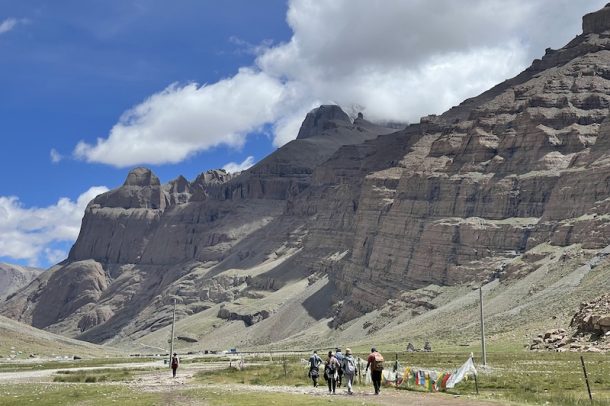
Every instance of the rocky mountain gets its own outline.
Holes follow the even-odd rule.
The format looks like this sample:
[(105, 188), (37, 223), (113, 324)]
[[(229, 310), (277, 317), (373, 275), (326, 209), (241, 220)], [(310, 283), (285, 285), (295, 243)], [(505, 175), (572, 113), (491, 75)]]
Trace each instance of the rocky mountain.
[(44, 270), (38, 268), (7, 264), (5, 263), (0, 263), (0, 300), (10, 295), (29, 284), (34, 279), (41, 274)]
[[(146, 168), (133, 169), (122, 187), (97, 197), (87, 207), (80, 234), (67, 261), (50, 270), (1, 306), (1, 313), (50, 330), (96, 342), (128, 344), (166, 342), (169, 313), (174, 297), (179, 301), (180, 328), (213, 346), (232, 344), (248, 347), (378, 339), (396, 342), (407, 328), (414, 335), (439, 336), (452, 327), (452, 340), (473, 330), (474, 287), (484, 286), (498, 334), (516, 332), (521, 325), (543, 327), (554, 317), (570, 317), (566, 309), (610, 289), (610, 266), (607, 255), (610, 237), (610, 6), (583, 17), (583, 33), (559, 50), (547, 49), (545, 55), (520, 74), (438, 116), (428, 116), (400, 131), (379, 127), (360, 116), (352, 121), (338, 106), (322, 106), (307, 115), (296, 139), (240, 175), (210, 170), (191, 182), (181, 177), (164, 185)], [(459, 319), (466, 331), (454, 326)]]

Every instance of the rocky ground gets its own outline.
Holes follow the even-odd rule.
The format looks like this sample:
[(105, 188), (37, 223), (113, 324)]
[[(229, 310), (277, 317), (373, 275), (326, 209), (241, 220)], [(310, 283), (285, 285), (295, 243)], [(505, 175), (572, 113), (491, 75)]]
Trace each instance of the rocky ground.
[(529, 350), (547, 350), (561, 352), (567, 351), (580, 352), (610, 352), (610, 295), (606, 294), (590, 302), (585, 302), (581, 303), (580, 308), (573, 317), (569, 327), (570, 331), (562, 328), (550, 330), (534, 338)]

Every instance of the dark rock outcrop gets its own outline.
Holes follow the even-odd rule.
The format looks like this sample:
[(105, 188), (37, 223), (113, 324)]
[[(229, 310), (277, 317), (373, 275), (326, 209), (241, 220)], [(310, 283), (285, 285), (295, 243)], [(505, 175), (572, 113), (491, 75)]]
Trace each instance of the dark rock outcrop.
[(347, 114), (337, 105), (323, 105), (308, 113), (300, 128), (297, 139), (304, 139), (344, 127), (352, 127), (352, 122)]
[(583, 34), (602, 33), (610, 30), (610, 2), (603, 8), (595, 12), (587, 14), (583, 18), (582, 26)]

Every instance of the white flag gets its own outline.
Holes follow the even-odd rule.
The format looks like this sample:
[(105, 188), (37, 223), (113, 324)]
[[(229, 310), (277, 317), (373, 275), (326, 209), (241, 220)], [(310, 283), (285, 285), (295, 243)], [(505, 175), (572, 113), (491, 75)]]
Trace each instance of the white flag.
[(451, 375), (446, 384), (446, 388), (452, 388), (458, 383), (462, 381), (467, 374), (471, 373), (477, 376), (477, 372), (472, 358), (471, 356), (455, 373)]

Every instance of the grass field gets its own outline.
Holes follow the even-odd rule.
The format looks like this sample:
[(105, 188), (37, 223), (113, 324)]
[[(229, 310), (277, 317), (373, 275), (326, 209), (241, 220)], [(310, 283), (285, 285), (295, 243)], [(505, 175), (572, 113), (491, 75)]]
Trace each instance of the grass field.
[(58, 371), (53, 380), (55, 382), (70, 382), (74, 383), (79, 382), (85, 383), (106, 382), (128, 381), (133, 379), (135, 370), (131, 370), (126, 368), (120, 369), (107, 369), (85, 370), (66, 370)]
[[(19, 406), (31, 404), (39, 406), (78, 405), (94, 405), (99, 406), (118, 405), (141, 406), (155, 406), (201, 404), (212, 406), (288, 405), (299, 406), (312, 406), (330, 402), (317, 396), (298, 394), (277, 393), (229, 392), (205, 388), (184, 390), (172, 390), (148, 393), (135, 390), (119, 385), (106, 384), (102, 385), (80, 384), (20, 384), (18, 385), (4, 385), (0, 391), (0, 403), (4, 406)], [(367, 405), (370, 403), (354, 400), (338, 398), (332, 398), (332, 404), (339, 406)]]
[[(579, 405), (590, 404), (580, 360), (580, 354), (572, 353), (540, 353), (520, 351), (516, 352), (487, 354), (488, 368), (479, 367), (478, 383), (480, 396), (492, 399), (537, 404), (564, 405)], [(583, 354), (585, 361), (594, 402), (593, 404), (610, 405), (610, 356), (601, 354)], [(463, 363), (467, 356), (453, 353), (414, 353), (414, 354), (399, 354), (399, 362), (403, 365), (450, 371), (451, 367)], [(452, 393), (463, 394), (476, 392), (474, 381), (470, 380), (457, 386)]]
[[(488, 354), (488, 368), (479, 367), (479, 375), (478, 379), (479, 397), (487, 399), (527, 404), (576, 405), (592, 404), (597, 405), (610, 405), (610, 356), (601, 354), (584, 354), (594, 402), (589, 401), (580, 361), (580, 354), (570, 353), (533, 353), (521, 351)], [(307, 375), (307, 368), (296, 357), (285, 357), (285, 359), (262, 365), (248, 366), (242, 370), (230, 368), (220, 371), (198, 373), (195, 377), (201, 383), (229, 384), (234, 383), (260, 385), (280, 385), (297, 386), (312, 385)], [(386, 368), (392, 368), (397, 355), (399, 365), (440, 371), (451, 371), (460, 366), (469, 356), (465, 353), (418, 353), (386, 353)], [(472, 395), (476, 393), (475, 382), (471, 380), (460, 384), (448, 393), (459, 395)], [(363, 386), (355, 382), (356, 389)], [(321, 377), (320, 385), (326, 384)], [(366, 354), (355, 354), (363, 358)], [(408, 390), (420, 390), (415, 387)]]
[[(84, 371), (77, 369), (56, 374), (51, 378), (59, 382), (48, 384), (3, 384), (0, 390), (1, 405), (34, 405), (81, 404), (163, 405), (172, 404), (241, 405), (271, 404), (310, 405), (328, 400), (305, 393), (282, 393), (282, 389), (254, 391), (240, 385), (274, 386), (300, 388), (289, 392), (307, 390), (312, 381), (307, 377), (307, 365), (302, 363), (303, 355), (283, 356), (267, 357), (245, 358), (245, 369), (235, 369), (236, 363), (232, 360), (232, 366), (221, 370), (196, 372), (186, 388), (173, 385), (170, 380), (142, 393), (132, 384), (142, 374), (154, 373), (154, 368), (108, 368)], [(488, 354), (488, 367), (477, 366), (479, 395), (477, 395), (473, 380), (462, 382), (449, 392), (448, 399), (457, 394), (463, 399), (477, 398), (497, 401), (501, 404), (524, 405), (610, 405), (610, 356), (602, 354), (583, 354), (586, 364), (594, 402), (589, 402), (580, 362), (580, 354), (568, 353), (533, 353), (522, 351), (508, 352), (492, 352)], [(386, 367), (391, 369), (396, 358), (401, 366), (440, 371), (452, 371), (463, 363), (470, 354), (461, 352), (397, 353), (385, 351)], [(363, 399), (331, 398), (335, 405), (363, 404)], [(207, 365), (209, 360), (183, 363), (183, 369)], [(354, 391), (362, 393), (372, 389), (356, 380)], [(324, 386), (325, 382), (321, 377), (319, 385)]]
[(145, 362), (154, 361), (157, 359), (149, 358), (90, 358), (92, 359), (70, 360), (59, 360), (35, 362), (28, 362), (16, 363), (14, 362), (0, 363), (0, 372), (10, 372), (34, 370), (68, 368), (91, 367), (109, 365), (113, 365), (126, 363)]
[(9, 406), (20, 406), (30, 404), (41, 406), (72, 405), (79, 404), (93, 404), (101, 406), (114, 405), (129, 405), (133, 406), (158, 405), (166, 404), (158, 394), (139, 393), (119, 385), (62, 384), (14, 384), (12, 385), (3, 385), (0, 391), (2, 405)]

